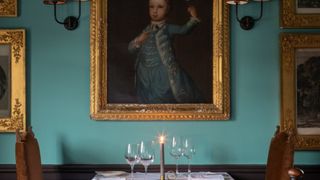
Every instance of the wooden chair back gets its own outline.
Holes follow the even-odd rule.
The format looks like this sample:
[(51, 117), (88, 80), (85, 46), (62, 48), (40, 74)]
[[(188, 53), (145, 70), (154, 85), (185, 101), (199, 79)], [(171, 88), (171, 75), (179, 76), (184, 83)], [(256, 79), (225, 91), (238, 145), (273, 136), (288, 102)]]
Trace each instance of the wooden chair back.
[[(287, 133), (285, 132), (279, 132), (279, 129), (278, 129), (271, 141), (269, 149), (266, 171), (266, 180), (286, 180), (295, 179), (303, 174), (303, 173), (300, 169), (294, 168), (293, 169), (294, 155), (294, 145), (292, 137)], [(298, 172), (302, 173), (298, 173), (294, 176), (292, 176), (292, 171)]]
[(16, 134), (16, 170), (17, 180), (43, 180), (41, 161), (40, 155), (40, 151), (38, 142), (34, 135), (31, 128), (28, 128), (27, 132), (21, 133), (17, 129)]

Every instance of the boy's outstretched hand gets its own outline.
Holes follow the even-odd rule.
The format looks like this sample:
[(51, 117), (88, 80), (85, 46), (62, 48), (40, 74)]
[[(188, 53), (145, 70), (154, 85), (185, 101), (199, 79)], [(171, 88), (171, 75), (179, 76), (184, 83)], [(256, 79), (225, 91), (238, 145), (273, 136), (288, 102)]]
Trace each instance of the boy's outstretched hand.
[(142, 45), (144, 41), (148, 38), (149, 34), (148, 32), (143, 32), (136, 38), (136, 42), (138, 45)]
[(191, 17), (198, 18), (197, 16), (197, 12), (196, 8), (192, 5), (188, 6), (187, 10), (191, 16)]

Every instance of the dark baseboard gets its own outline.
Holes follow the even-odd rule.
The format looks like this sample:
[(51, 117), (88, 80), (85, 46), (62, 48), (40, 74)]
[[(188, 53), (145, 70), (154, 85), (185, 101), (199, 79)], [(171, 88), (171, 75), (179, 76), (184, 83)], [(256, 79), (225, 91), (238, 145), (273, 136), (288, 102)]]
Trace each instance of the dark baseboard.
[[(94, 175), (95, 175), (95, 171), (110, 170), (114, 170), (129, 171), (128, 165), (97, 165), (75, 164), (71, 164), (67, 165), (43, 165), (43, 172), (45, 180), (91, 180)], [(235, 180), (264, 180), (265, 169), (265, 165), (194, 165), (192, 167), (192, 171), (204, 171), (227, 172), (235, 178)], [(304, 170), (305, 174), (303, 180), (320, 180), (320, 165), (300, 165), (296, 167), (298, 167)], [(16, 180), (16, 172), (15, 165), (5, 165), (1, 164), (0, 167), (0, 180)], [(159, 171), (159, 165), (154, 165), (149, 167), (149, 172), (155, 172)], [(135, 171), (142, 172), (144, 171), (143, 167), (139, 165), (135, 167)], [(166, 166), (166, 171), (174, 170), (175, 166), (173, 165)], [(187, 166), (183, 165), (178, 167), (182, 171), (186, 171)]]

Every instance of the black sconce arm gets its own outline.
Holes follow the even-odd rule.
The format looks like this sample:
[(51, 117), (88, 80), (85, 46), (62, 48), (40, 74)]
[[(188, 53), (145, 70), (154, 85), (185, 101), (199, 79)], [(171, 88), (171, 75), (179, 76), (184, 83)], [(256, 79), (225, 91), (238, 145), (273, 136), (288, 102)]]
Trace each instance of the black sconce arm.
[(258, 21), (262, 18), (263, 14), (263, 3), (264, 5), (263, 0), (261, 0), (260, 3), (260, 16), (256, 19), (254, 20), (257, 21)]
[(239, 15), (238, 10), (239, 3), (236, 3), (236, 18), (237, 20), (240, 24), (241, 28), (245, 30), (249, 30), (252, 29), (256, 21), (258, 21), (262, 18), (263, 14), (263, 0), (260, 0), (260, 14), (258, 18), (254, 18), (250, 16), (245, 16), (240, 19), (238, 13)]
[(64, 22), (60, 21), (57, 19), (57, 17), (56, 13), (57, 15), (56, 11), (56, 7), (57, 3), (55, 2), (53, 3), (54, 7), (54, 17), (56, 22), (60, 24), (64, 24)]
[(56, 7), (57, 5), (57, 1), (53, 1), (54, 9), (54, 18), (57, 23), (62, 24), (63, 24), (65, 28), (69, 30), (73, 30), (77, 28), (79, 23), (79, 20), (81, 16), (81, 0), (78, 0), (78, 17), (70, 16), (67, 17), (63, 22), (58, 20), (57, 15), (57, 11), (56, 13), (57, 9)]

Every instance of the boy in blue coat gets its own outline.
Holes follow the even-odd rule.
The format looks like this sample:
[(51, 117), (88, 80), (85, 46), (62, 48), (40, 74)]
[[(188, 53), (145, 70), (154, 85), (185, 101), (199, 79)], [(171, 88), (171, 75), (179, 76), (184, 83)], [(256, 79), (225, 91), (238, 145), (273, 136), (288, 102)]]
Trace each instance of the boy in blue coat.
[(169, 1), (171, 0), (149, 0), (149, 14), (151, 21), (149, 25), (144, 29), (142, 33), (129, 43), (129, 51), (133, 53), (137, 53), (137, 57), (135, 65), (136, 75), (136, 86), (138, 101), (140, 103), (147, 103), (151, 104), (164, 103), (195, 103), (203, 101), (198, 90), (195, 86), (192, 80), (184, 70), (179, 65), (176, 60), (173, 47), (173, 39), (175, 35), (183, 35), (188, 33), (200, 22), (197, 16), (196, 10), (194, 6), (189, 6), (187, 10), (191, 16), (188, 22), (182, 26), (166, 23), (166, 18), (170, 8)]

